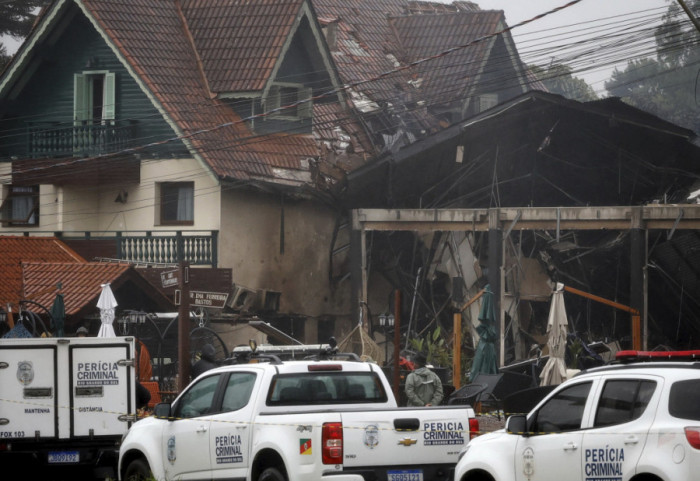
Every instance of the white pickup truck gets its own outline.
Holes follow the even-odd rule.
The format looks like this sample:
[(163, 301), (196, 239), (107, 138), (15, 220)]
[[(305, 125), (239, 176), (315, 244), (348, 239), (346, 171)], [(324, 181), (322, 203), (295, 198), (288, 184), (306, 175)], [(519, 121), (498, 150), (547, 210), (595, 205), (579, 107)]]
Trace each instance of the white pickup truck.
[(122, 480), (156, 479), (160, 480), (216, 479), (266, 481), (363, 481), (368, 480), (407, 481), (451, 480), (459, 452), (478, 432), (478, 422), (470, 406), (398, 408), (387, 378), (376, 364), (355, 360), (341, 359), (333, 353), (314, 359), (283, 361), (274, 356), (252, 353), (250, 362), (215, 368), (199, 376), (170, 404), (157, 404), (153, 415), (134, 424), (120, 446), (119, 475)]
[(38, 479), (42, 471), (50, 469), (53, 474), (62, 468), (84, 467), (101, 476), (116, 475), (115, 471), (119, 442), (136, 418), (135, 396), (134, 337), (113, 338), (36, 338), (0, 339), (0, 464), (6, 472), (21, 473), (29, 479)]

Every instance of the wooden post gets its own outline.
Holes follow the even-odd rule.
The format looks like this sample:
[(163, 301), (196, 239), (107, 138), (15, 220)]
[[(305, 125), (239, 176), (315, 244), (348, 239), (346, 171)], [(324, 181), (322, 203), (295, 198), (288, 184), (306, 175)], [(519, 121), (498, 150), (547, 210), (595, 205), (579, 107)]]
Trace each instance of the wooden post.
[(178, 358), (179, 362), (178, 369), (178, 391), (182, 392), (189, 383), (190, 373), (190, 344), (189, 340), (190, 328), (190, 317), (189, 286), (189, 263), (181, 261), (179, 267), (181, 296), (178, 314)]

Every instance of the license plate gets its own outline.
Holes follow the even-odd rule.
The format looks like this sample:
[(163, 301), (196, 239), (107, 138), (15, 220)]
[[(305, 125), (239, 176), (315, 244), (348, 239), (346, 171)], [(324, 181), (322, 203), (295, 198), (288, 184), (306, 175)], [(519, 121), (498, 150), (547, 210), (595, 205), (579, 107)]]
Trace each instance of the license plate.
[(387, 481), (423, 481), (423, 474), (422, 470), (418, 469), (412, 469), (410, 470), (393, 470), (387, 471)]
[(52, 451), (48, 453), (48, 463), (78, 463), (80, 459), (79, 452), (77, 451)]

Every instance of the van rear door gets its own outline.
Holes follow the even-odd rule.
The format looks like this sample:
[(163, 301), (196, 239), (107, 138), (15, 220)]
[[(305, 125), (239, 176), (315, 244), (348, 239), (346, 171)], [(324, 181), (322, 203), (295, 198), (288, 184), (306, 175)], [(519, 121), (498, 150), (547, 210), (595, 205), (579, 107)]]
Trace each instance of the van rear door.
[(15, 345), (9, 340), (0, 352), (0, 386), (2, 386), (2, 397), (6, 402), (0, 402), (0, 438), (9, 439), (34, 438), (49, 439), (57, 437), (58, 426), (57, 377), (56, 361), (57, 357), (57, 345), (35, 345), (31, 344)]
[(73, 436), (87, 436), (120, 435), (128, 429), (127, 421), (123, 416), (135, 413), (135, 395), (133, 391), (134, 382), (133, 353), (133, 344), (115, 338), (113, 345), (100, 343), (98, 350), (94, 344), (72, 343), (70, 347), (70, 361), (71, 391), (70, 395), (71, 413), (71, 431)]

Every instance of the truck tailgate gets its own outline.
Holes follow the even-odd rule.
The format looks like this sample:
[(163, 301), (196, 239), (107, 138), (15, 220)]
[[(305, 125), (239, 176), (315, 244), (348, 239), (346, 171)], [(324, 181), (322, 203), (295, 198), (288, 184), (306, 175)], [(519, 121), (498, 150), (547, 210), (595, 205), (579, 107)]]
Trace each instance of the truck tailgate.
[(344, 466), (349, 467), (394, 465), (392, 466), (456, 463), (459, 451), (465, 446), (469, 439), (469, 426), (468, 411), (464, 408), (459, 409), (436, 407), (437, 408), (399, 409), (376, 411), (352, 411), (342, 413), (343, 429)]

